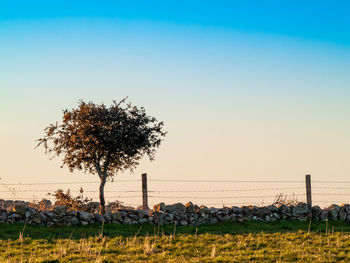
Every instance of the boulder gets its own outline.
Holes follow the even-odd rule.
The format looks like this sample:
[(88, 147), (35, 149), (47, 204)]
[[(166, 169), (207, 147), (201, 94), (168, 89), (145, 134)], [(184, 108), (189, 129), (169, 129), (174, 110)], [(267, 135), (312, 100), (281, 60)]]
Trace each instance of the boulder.
[(87, 221), (82, 221), (80, 222), (82, 226), (85, 226), (89, 224)]
[(79, 220), (76, 216), (73, 216), (70, 221), (70, 223), (74, 226), (75, 226), (79, 225), (80, 221)]
[(148, 223), (149, 222), (147, 218), (143, 217), (145, 218), (140, 218), (138, 221), (139, 225), (140, 224)]
[(123, 224), (126, 224), (131, 225), (132, 224), (132, 220), (130, 218), (126, 217), (125, 217), (123, 221)]
[(213, 224), (217, 223), (218, 221), (219, 220), (215, 217), (211, 217), (213, 218), (210, 218), (210, 223)]
[(321, 215), (322, 209), (318, 206), (313, 206), (312, 209), (312, 215), (314, 219), (319, 219), (320, 215)]
[(350, 205), (348, 204), (342, 204), (342, 206), (347, 215), (350, 215)]
[(305, 216), (309, 213), (310, 213), (310, 211), (307, 205), (308, 204), (303, 203), (299, 203), (296, 207), (293, 208), (292, 212), (292, 216), (298, 217)]
[(153, 206), (153, 211), (157, 212), (164, 211), (165, 211), (165, 204), (162, 202)]
[(120, 212), (116, 212), (112, 214), (112, 220), (115, 221), (122, 221), (122, 217)]
[(195, 213), (196, 209), (196, 208), (193, 204), (192, 202), (188, 202), (185, 206), (187, 211), (190, 213)]
[(291, 213), (291, 208), (288, 206), (284, 204), (283, 204), (279, 206), (278, 209), (280, 212), (281, 213), (286, 215), (290, 215)]
[(266, 217), (266, 216), (271, 214), (271, 210), (267, 207), (259, 207), (261, 208), (256, 208), (256, 210), (255, 214), (259, 217)]
[(94, 216), (97, 222), (98, 222), (102, 223), (106, 221), (104, 216), (100, 215), (102, 214), (95, 213)]
[(41, 224), (42, 221), (40, 217), (38, 216), (36, 216), (33, 218), (33, 222), (37, 224)]
[(328, 211), (324, 210), (322, 210), (319, 216), (319, 220), (324, 221), (328, 219)]
[(145, 215), (145, 211), (144, 211), (140, 209), (138, 209), (137, 211), (136, 209), (137, 216), (139, 219), (143, 218)]
[(241, 215), (243, 212), (242, 208), (236, 206), (232, 206), (231, 208), (232, 212), (233, 213), (237, 215)]
[(164, 215), (162, 212), (156, 212), (154, 213), (153, 214), (153, 221), (154, 223), (159, 225), (163, 225), (163, 221)]
[(329, 218), (329, 219), (333, 220), (337, 220), (338, 218), (339, 213), (340, 211), (340, 207), (338, 205), (335, 204), (331, 205), (328, 209), (327, 207)]
[(187, 226), (188, 222), (185, 220), (181, 220), (180, 223), (181, 226)]
[(338, 215), (339, 220), (344, 221), (345, 221), (345, 220), (347, 216), (347, 214), (344, 208), (342, 206), (341, 208)]
[(270, 205), (267, 207), (271, 212), (272, 213), (278, 212), (278, 208), (274, 205)]
[(25, 205), (15, 205), (13, 208), (13, 212), (22, 216), (25, 215), (27, 208)]
[(78, 211), (78, 215), (81, 220), (84, 221), (88, 222), (92, 220), (93, 218), (93, 214), (89, 213), (90, 212)]
[(68, 208), (67, 206), (63, 205), (61, 206), (57, 206), (53, 208), (53, 210), (57, 215), (61, 217), (67, 212)]
[(19, 220), (21, 217), (19, 214), (15, 213), (12, 214), (7, 217), (7, 219), (10, 219)]
[(110, 212), (106, 212), (104, 215), (105, 220), (108, 222), (112, 221), (112, 213)]
[(182, 216), (185, 215), (186, 211), (186, 207), (181, 203), (175, 203), (177, 204), (167, 205), (165, 207), (165, 211), (170, 213)]

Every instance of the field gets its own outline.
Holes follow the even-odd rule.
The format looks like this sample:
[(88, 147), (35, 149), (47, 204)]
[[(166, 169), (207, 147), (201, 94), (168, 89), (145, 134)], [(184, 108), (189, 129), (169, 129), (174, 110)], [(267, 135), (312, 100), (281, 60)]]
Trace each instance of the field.
[(339, 222), (320, 222), (309, 224), (309, 222), (284, 222), (274, 223), (252, 222), (242, 223), (223, 223), (193, 227), (176, 227), (172, 226), (156, 227), (149, 225), (137, 226), (115, 225), (76, 227), (47, 228), (43, 227), (26, 226), (19, 224), (9, 225), (0, 223), (0, 262), (138, 262), (142, 261), (161, 262), (243, 262), (251, 261), (262, 262), (293, 262), (297, 261), (314, 262), (350, 262), (350, 225)]

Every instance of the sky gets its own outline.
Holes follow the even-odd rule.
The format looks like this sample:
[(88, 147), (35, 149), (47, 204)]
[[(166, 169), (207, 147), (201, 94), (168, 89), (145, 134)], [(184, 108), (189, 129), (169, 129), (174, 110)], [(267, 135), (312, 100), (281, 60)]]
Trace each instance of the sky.
[[(65, 168), (60, 168), (60, 159), (49, 160), (42, 149), (35, 149), (35, 140), (43, 135), (43, 128), (61, 119), (62, 110), (74, 108), (80, 99), (108, 104), (126, 97), (133, 105), (146, 107), (147, 113), (164, 122), (168, 133), (157, 153), (154, 163), (144, 159), (134, 173), (117, 174), (117, 179), (139, 179), (141, 174), (147, 171), (149, 179), (231, 180), (262, 180), (303, 181), (306, 174), (311, 174), (313, 180), (349, 181), (350, 171), (350, 105), (350, 20), (349, 16), (350, 6), (349, 1), (248, 1), (180, 1), (40, 1), (4, 1), (0, 1), (0, 159), (2, 170), (0, 174), (0, 198), (41, 197), (45, 191), (59, 187), (74, 189), (80, 185), (55, 185), (32, 188), (42, 192), (18, 192), (28, 187), (8, 185), (19, 183), (97, 181), (97, 176), (77, 172), (71, 173)], [(156, 190), (254, 188), (266, 187), (266, 184), (198, 184), (150, 182), (149, 188)], [(139, 189), (139, 182), (107, 184), (108, 190)], [(316, 196), (314, 200), (347, 200), (345, 196)], [(16, 195), (6, 192), (9, 186), (16, 187)], [(92, 191), (98, 186), (91, 184), (83, 187)], [(348, 184), (333, 184), (339, 187), (350, 187)], [(291, 186), (279, 183), (272, 187)], [(329, 188), (328, 193), (340, 192)], [(214, 202), (233, 202), (227, 199)], [(183, 199), (169, 198), (169, 202)], [(198, 197), (198, 202), (207, 202)]]

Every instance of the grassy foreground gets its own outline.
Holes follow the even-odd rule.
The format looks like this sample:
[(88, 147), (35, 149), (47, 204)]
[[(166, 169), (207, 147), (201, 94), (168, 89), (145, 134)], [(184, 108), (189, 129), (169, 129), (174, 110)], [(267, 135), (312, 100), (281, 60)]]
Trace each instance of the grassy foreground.
[(142, 261), (159, 262), (242, 262), (252, 261), (261, 262), (281, 262), (292, 261), (321, 262), (350, 262), (350, 225), (339, 222), (323, 222), (311, 223), (309, 232), (309, 223), (287, 222), (271, 223), (251, 222), (243, 223), (224, 223), (194, 227), (182, 227), (166, 226), (159, 228), (150, 225), (138, 226), (112, 225), (105, 225), (102, 233), (102, 226), (51, 228), (26, 226), (18, 224), (12, 225), (0, 224), (0, 262), (138, 262)]

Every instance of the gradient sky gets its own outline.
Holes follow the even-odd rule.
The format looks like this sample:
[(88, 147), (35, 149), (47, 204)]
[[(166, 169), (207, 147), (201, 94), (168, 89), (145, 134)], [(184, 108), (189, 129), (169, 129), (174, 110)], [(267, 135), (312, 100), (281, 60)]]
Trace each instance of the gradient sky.
[[(139, 179), (140, 173), (147, 172), (152, 179), (270, 180), (303, 180), (305, 174), (311, 173), (313, 180), (349, 180), (350, 170), (350, 17), (350, 3), (344, 1), (248, 1), (224, 1), (123, 1), (0, 1), (0, 98), (1, 126), (0, 137), (1, 183), (97, 180), (97, 176), (70, 172), (59, 167), (59, 160), (49, 160), (42, 149), (34, 150), (35, 139), (43, 135), (43, 128), (61, 118), (62, 109), (75, 107), (79, 99), (109, 104), (127, 96), (133, 104), (145, 107), (148, 113), (165, 122), (168, 134), (157, 154), (155, 162), (143, 161), (133, 175), (127, 173), (118, 177)], [(169, 188), (184, 188), (184, 185), (173, 185)], [(163, 186), (154, 183), (153, 189)]]

